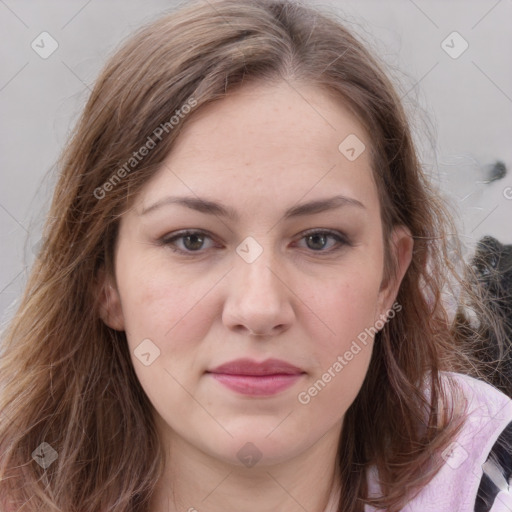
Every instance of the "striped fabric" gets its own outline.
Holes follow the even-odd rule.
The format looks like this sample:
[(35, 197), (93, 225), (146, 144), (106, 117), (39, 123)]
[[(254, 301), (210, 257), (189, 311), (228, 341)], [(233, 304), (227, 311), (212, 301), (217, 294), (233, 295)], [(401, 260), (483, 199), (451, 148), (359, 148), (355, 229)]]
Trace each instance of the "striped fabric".
[(509, 492), (509, 484), (512, 474), (512, 421), (502, 432), (495, 443), (483, 467), (483, 475), (479, 487), (474, 512), (489, 512), (508, 511), (512, 512), (512, 488)]

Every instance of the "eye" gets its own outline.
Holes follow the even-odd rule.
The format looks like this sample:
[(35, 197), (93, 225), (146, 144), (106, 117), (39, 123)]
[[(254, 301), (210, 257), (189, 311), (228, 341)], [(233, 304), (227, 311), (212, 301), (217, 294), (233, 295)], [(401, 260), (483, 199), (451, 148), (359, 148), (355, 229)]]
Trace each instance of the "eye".
[[(205, 240), (212, 240), (212, 237), (203, 231), (195, 230), (187, 230), (170, 235), (172, 236), (167, 235), (160, 239), (159, 243), (168, 247), (175, 252), (189, 255), (194, 253), (201, 254), (203, 249), (211, 248), (214, 246), (205, 247)], [(305, 240), (306, 247), (317, 253), (330, 253), (346, 245), (351, 245), (346, 236), (339, 232), (328, 230), (312, 230), (302, 234), (300, 241)], [(329, 245), (329, 239), (335, 241)]]
[[(339, 249), (345, 245), (351, 245), (346, 236), (339, 232), (328, 230), (313, 230), (302, 234), (304, 235), (300, 240), (305, 240), (308, 248), (315, 252), (329, 253)], [(324, 250), (328, 245), (328, 240), (330, 239), (335, 241), (328, 250)]]
[[(173, 236), (165, 236), (159, 241), (164, 245), (168, 246), (175, 252), (186, 253), (196, 253), (203, 249), (205, 239), (212, 239), (209, 235), (202, 231), (185, 231), (174, 234)], [(182, 242), (182, 247), (176, 247), (178, 241)]]

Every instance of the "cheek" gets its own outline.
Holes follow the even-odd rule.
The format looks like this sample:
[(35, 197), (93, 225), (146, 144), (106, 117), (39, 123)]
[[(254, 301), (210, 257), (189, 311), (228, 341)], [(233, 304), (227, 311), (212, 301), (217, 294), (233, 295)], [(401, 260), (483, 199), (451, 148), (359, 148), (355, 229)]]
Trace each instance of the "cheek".
[[(158, 411), (165, 410), (173, 415), (187, 415), (190, 407), (190, 397), (185, 390), (193, 389), (195, 376), (197, 372), (197, 353), (203, 340), (207, 339), (212, 320), (208, 315), (212, 315), (212, 307), (208, 308), (207, 292), (213, 285), (208, 278), (196, 279), (186, 279), (175, 272), (172, 274), (164, 268), (153, 265), (125, 275), (124, 288), (120, 288), (127, 339), (133, 366), (142, 387), (150, 400)], [(149, 365), (145, 365), (141, 355), (150, 353)]]
[(195, 277), (171, 270), (168, 266), (157, 261), (145, 262), (139, 265), (132, 261), (129, 268), (120, 259), (118, 278), (119, 288), (128, 341), (132, 350), (142, 339), (150, 338), (164, 353), (171, 342), (174, 356), (179, 354), (182, 346), (190, 348), (195, 341), (202, 339), (208, 322), (207, 312), (202, 306), (202, 300), (215, 283), (213, 277)]
[(376, 274), (355, 270), (336, 283), (331, 285), (321, 293), (316, 294), (314, 300), (314, 309), (321, 321), (313, 320), (318, 327), (311, 330), (311, 338), (315, 342), (311, 345), (312, 353), (311, 360), (315, 362), (307, 386), (303, 390), (304, 394), (302, 403), (310, 399), (316, 411), (331, 411), (334, 418), (340, 415), (340, 411), (346, 411), (356, 397), (365, 378), (371, 357), (375, 330), (375, 317), (380, 281)]
[(378, 274), (366, 271), (353, 269), (334, 282), (330, 281), (329, 286), (317, 291), (311, 300), (311, 308), (323, 322), (325, 335), (318, 338), (324, 341), (320, 342), (318, 354), (323, 354), (320, 359), (324, 360), (327, 354), (331, 357), (333, 353), (343, 349), (353, 339), (360, 333), (374, 324), (379, 295), (380, 280)]

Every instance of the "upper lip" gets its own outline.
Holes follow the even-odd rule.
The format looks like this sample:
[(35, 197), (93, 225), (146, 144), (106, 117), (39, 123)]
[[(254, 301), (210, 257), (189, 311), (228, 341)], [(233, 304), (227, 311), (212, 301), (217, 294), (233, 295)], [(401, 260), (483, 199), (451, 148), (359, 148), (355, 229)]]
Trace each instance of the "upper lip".
[(285, 361), (277, 359), (270, 359), (260, 362), (245, 358), (231, 361), (223, 364), (211, 370), (208, 370), (208, 373), (216, 373), (236, 375), (248, 375), (257, 376), (266, 375), (289, 374), (289, 375), (305, 373), (303, 370)]

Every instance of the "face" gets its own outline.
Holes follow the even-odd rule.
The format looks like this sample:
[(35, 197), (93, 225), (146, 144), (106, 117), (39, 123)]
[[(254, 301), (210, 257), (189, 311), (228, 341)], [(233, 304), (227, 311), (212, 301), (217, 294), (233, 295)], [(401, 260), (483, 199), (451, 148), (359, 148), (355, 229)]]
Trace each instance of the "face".
[(342, 102), (311, 86), (248, 85), (220, 101), (205, 107), (189, 120), (172, 151), (121, 221), (115, 256), (115, 283), (107, 286), (104, 319), (111, 327), (125, 331), (135, 372), (152, 405), (162, 439), (186, 443), (215, 458), (241, 465), (251, 455), (262, 465), (288, 460), (306, 451), (327, 433), (337, 440), (345, 413), (357, 396), (369, 366), (375, 329), (382, 327), (410, 258), (410, 237), (400, 229), (393, 231), (401, 267), (397, 279), (383, 284), (384, 245), (377, 190), (372, 175), (368, 149), (372, 141)]

